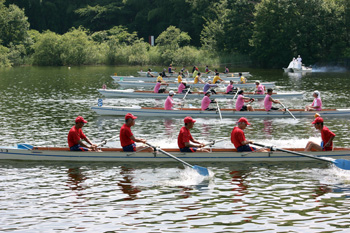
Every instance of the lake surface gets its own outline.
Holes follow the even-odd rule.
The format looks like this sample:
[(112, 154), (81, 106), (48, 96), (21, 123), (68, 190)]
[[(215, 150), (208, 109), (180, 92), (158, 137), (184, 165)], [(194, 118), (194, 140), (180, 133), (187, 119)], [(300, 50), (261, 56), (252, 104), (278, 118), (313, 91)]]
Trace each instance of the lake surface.
[[(146, 163), (64, 163), (0, 161), (0, 231), (5, 232), (349, 232), (350, 222), (350, 172), (338, 170), (327, 163), (317, 161), (299, 162), (201, 163), (197, 165), (208, 167), (211, 173), (210, 178), (204, 178), (176, 162), (156, 164)], [(116, 72), (120, 75), (137, 75), (136, 71), (147, 67), (117, 67), (99, 66), (95, 67), (21, 67), (0, 70), (0, 141), (2, 146), (12, 146), (18, 143), (26, 143), (38, 146), (67, 146), (67, 134), (77, 116), (82, 115), (88, 122), (83, 129), (85, 134), (96, 143), (116, 135), (124, 121), (124, 117), (100, 117), (90, 109), (102, 97), (96, 90), (106, 84), (108, 88), (116, 88), (110, 76)], [(312, 91), (320, 90), (324, 108), (350, 108), (350, 72), (339, 69), (319, 69), (307, 75), (284, 74), (282, 70), (236, 69), (231, 71), (250, 71), (253, 76), (250, 80), (276, 81), (276, 92), (298, 91), (305, 93), (302, 99), (281, 100), (287, 107), (302, 108), (313, 101)], [(302, 118), (297, 121), (291, 118), (275, 119), (248, 118), (252, 125), (245, 130), (246, 137), (257, 142), (282, 147), (304, 147), (309, 140), (320, 141), (320, 134), (312, 127), (312, 118)], [(165, 147), (176, 147), (176, 137), (183, 123), (182, 119), (164, 119), (160, 117), (145, 118), (139, 117), (132, 129), (135, 136), (145, 138), (151, 143)], [(228, 137), (237, 119), (198, 119), (192, 132), (193, 138), (204, 141)], [(350, 119), (344, 118), (325, 118), (325, 124), (337, 135), (334, 141), (336, 147), (350, 147)], [(104, 103), (110, 105), (123, 105), (162, 106), (165, 100), (121, 99), (104, 99)], [(235, 106), (231, 100), (221, 100), (221, 108)], [(200, 106), (200, 100), (188, 100), (187, 105)], [(219, 143), (219, 147), (234, 147), (227, 140)], [(106, 144), (110, 147), (120, 146), (118, 141)], [(258, 108), (262, 103), (257, 101), (253, 107)], [(161, 67), (152, 67), (157, 71)]]

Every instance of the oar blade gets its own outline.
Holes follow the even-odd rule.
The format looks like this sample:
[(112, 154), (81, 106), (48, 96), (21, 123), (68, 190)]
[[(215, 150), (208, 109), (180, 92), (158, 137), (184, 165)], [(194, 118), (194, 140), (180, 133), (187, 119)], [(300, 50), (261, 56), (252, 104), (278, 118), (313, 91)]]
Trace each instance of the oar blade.
[(207, 168), (196, 165), (192, 166), (193, 169), (197, 171), (200, 175), (205, 176), (209, 176), (209, 172)]
[(340, 159), (336, 159), (333, 163), (339, 168), (346, 170), (350, 170), (350, 160)]

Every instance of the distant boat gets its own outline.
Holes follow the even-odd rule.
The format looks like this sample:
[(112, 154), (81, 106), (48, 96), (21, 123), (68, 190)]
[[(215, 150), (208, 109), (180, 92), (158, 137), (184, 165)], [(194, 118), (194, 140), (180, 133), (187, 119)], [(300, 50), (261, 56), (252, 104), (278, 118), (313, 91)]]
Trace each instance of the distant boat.
[(307, 67), (303, 65), (302, 64), (300, 61), (301, 61), (301, 57), (299, 62), (298, 60), (294, 58), (293, 59), (289, 64), (287, 68), (283, 68), (284, 72), (292, 72), (296, 73), (301, 72), (312, 72), (312, 68), (311, 67)]

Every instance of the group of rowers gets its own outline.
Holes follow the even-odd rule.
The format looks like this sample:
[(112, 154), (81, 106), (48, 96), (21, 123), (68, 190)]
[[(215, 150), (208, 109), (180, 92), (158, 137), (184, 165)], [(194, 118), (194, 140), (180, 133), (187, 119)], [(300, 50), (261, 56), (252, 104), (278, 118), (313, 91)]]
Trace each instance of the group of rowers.
[[(135, 124), (137, 117), (130, 113), (125, 114), (125, 122), (120, 130), (119, 137), (121, 146), (125, 152), (135, 152), (143, 150), (149, 152), (153, 151), (152, 147), (138, 146), (137, 147), (135, 142), (146, 143), (146, 139), (140, 138), (136, 138), (132, 132), (131, 129)], [(75, 120), (75, 125), (70, 130), (68, 134), (68, 144), (71, 151), (96, 151), (101, 152), (97, 144), (92, 143), (85, 135), (82, 130), (84, 124), (88, 122), (81, 116), (78, 116)], [(188, 153), (201, 152), (209, 152), (209, 150), (205, 148), (206, 144), (198, 141), (193, 138), (190, 131), (194, 126), (195, 121), (192, 117), (188, 116), (184, 118), (184, 125), (180, 130), (177, 140), (179, 151)], [(231, 141), (237, 150), (237, 152), (267, 152), (266, 148), (257, 149), (249, 144), (253, 144), (253, 140), (247, 140), (244, 133), (244, 129), (250, 124), (246, 118), (242, 117), (237, 121), (237, 125), (233, 129), (230, 136)], [(308, 142), (305, 148), (305, 151), (329, 151), (333, 149), (333, 141), (335, 134), (326, 127), (322, 118), (316, 112), (315, 119), (312, 123), (316, 129), (321, 132), (322, 141), (321, 145), (311, 141)]]
[[(255, 101), (255, 98), (244, 97), (244, 90), (235, 90), (239, 92), (237, 92), (237, 99), (235, 105), (236, 111), (254, 111), (254, 108), (249, 104)], [(273, 103), (278, 104), (283, 104), (278, 100), (272, 98), (273, 92), (273, 88), (268, 88), (264, 100), (264, 107), (266, 111), (284, 111), (287, 109), (283, 108), (273, 107)], [(207, 89), (204, 93), (204, 97), (202, 98), (201, 105), (201, 111), (209, 111), (216, 110), (218, 109), (208, 107), (212, 103), (217, 103), (217, 101), (210, 99), (210, 96), (217, 93), (212, 89)], [(316, 90), (313, 93), (314, 100), (313, 100), (312, 104), (306, 106), (305, 111), (322, 111), (322, 101), (320, 97), (320, 92)], [(176, 103), (173, 99), (175, 92), (171, 90), (165, 102), (164, 107), (165, 110), (178, 110), (173, 106), (176, 104), (181, 105), (184, 103)], [(265, 89), (263, 85), (262, 86), (258, 80), (256, 83), (258, 90), (254, 92), (257, 94), (264, 94)], [(230, 94), (233, 89), (232, 81), (227, 88), (226, 93)]]

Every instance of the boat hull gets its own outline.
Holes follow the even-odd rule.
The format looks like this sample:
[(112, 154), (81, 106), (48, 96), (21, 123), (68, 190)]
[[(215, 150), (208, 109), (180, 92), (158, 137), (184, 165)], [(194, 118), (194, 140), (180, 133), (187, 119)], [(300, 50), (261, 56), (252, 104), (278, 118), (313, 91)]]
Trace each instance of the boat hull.
[[(0, 160), (44, 161), (65, 161), (88, 162), (170, 162), (174, 162), (174, 160), (159, 152), (155, 153), (148, 152), (128, 153), (116, 148), (110, 148), (102, 149), (104, 152), (87, 152), (69, 151), (68, 148), (43, 148), (23, 149), (0, 147)], [(261, 161), (316, 161), (312, 159), (282, 152), (254, 152), (256, 153), (238, 152), (233, 148), (231, 149), (213, 149), (211, 153), (202, 152), (190, 153), (182, 153), (177, 150), (179, 149), (164, 149), (173, 155), (185, 161), (190, 162), (241, 162), (250, 161), (254, 162)], [(336, 151), (312, 152), (306, 152), (310, 155), (315, 156), (329, 157), (339, 159), (350, 159), (350, 149), (344, 149), (334, 150)]]
[[(155, 82), (151, 82), (135, 81), (114, 81), (117, 83), (122, 87), (145, 87), (154, 88), (156, 84)], [(245, 84), (233, 84), (234, 87), (243, 88), (255, 88), (257, 84), (253, 83), (247, 83)], [(194, 88), (203, 88), (204, 86), (204, 84), (200, 83), (195, 84), (191, 83), (189, 83), (187, 84)], [(275, 86), (275, 83), (273, 82), (267, 82), (263, 83), (260, 84), (264, 85), (267, 88), (271, 88)], [(169, 87), (175, 88), (179, 86), (179, 84), (177, 83), (168, 83), (169, 85)], [(224, 84), (228, 84), (228, 82), (226, 80)]]
[[(241, 75), (246, 77), (253, 76), (249, 73), (251, 72), (235, 72), (233, 73), (220, 73), (220, 76), (225, 77), (235, 77), (239, 76), (239, 73), (243, 74)], [(178, 72), (174, 72), (172, 73), (166, 73), (166, 76), (172, 77), (176, 77), (178, 76)], [(143, 71), (138, 71), (137, 74), (143, 77), (145, 77), (147, 76), (147, 72)], [(215, 76), (215, 72), (205, 73), (203, 71), (202, 76)], [(155, 76), (157, 76), (160, 74), (157, 72), (153, 72), (151, 73)], [(190, 77), (192, 77), (192, 73), (189, 73)]]
[[(137, 81), (152, 82), (156, 82), (157, 78), (158, 77), (143, 77), (125, 76), (111, 76), (115, 82), (120, 81), (134, 81), (139, 82)], [(163, 77), (163, 81), (170, 82), (177, 82), (177, 76), (175, 77)], [(222, 77), (223, 80), (228, 81), (232, 80), (233, 81), (238, 81), (241, 79), (237, 77)], [(213, 77), (206, 77), (202, 79), (204, 80), (202, 81), (207, 81), (211, 80), (212, 82)], [(193, 78), (184, 78), (183, 81), (193, 81)]]
[[(217, 111), (202, 111), (197, 108), (185, 108), (181, 110), (165, 110), (162, 108), (144, 108), (137, 106), (128, 107), (118, 106), (95, 106), (90, 108), (99, 115), (122, 116), (128, 113), (131, 113), (137, 116), (167, 117), (184, 117), (188, 116), (205, 118), (206, 117), (211, 118), (220, 117), (219, 112)], [(272, 118), (291, 117), (290, 113), (283, 111), (267, 111), (259, 109), (255, 111), (237, 111), (230, 109), (221, 109), (221, 114), (223, 118), (255, 117)], [(350, 109), (334, 109), (332, 110), (325, 110), (319, 113), (324, 117), (341, 117), (350, 116)], [(301, 109), (296, 110), (290, 109), (294, 116), (299, 118), (302, 117), (314, 117), (315, 113), (314, 111), (305, 111)]]
[[(132, 89), (123, 90), (103, 89), (99, 89), (98, 91), (103, 95), (106, 97), (113, 98), (117, 97), (126, 98), (146, 98), (163, 99), (167, 98), (168, 94), (169, 93), (156, 93), (149, 91), (136, 91)], [(273, 94), (274, 98), (278, 99), (283, 98), (301, 98), (303, 95), (303, 93), (281, 93), (277, 94)], [(216, 99), (218, 98), (225, 99), (231, 99), (236, 95), (219, 93), (218, 94), (214, 94), (212, 97)], [(186, 99), (202, 99), (204, 95), (203, 93), (193, 93), (188, 95), (187, 94)], [(244, 96), (250, 98), (261, 99), (265, 98), (265, 95), (260, 95), (245, 93)], [(180, 93), (179, 95), (177, 92), (174, 98), (180, 98), (182, 99), (185, 95), (184, 93)]]

